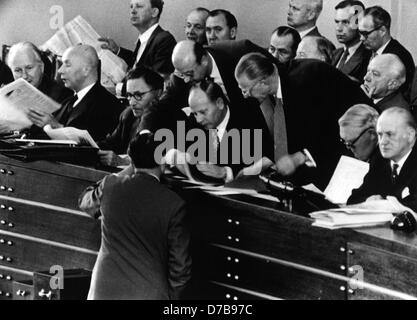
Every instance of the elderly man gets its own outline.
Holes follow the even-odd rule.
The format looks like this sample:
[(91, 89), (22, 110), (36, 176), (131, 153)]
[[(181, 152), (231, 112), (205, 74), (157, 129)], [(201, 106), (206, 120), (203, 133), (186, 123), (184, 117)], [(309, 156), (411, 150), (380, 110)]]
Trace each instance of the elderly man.
[(417, 212), (417, 152), (416, 141), (417, 127), (414, 119), (410, 112), (404, 109), (394, 107), (383, 112), (377, 122), (377, 131), (379, 143), (379, 148), (383, 158), (376, 158), (370, 165), (370, 169), (368, 173), (365, 177), (361, 187), (353, 191), (351, 196), (348, 201), (348, 204), (360, 203), (369, 200), (383, 199), (387, 196), (394, 196), (404, 205)]
[(351, 151), (355, 158), (367, 162), (379, 155), (378, 146), (378, 138), (376, 132), (376, 125), (379, 115), (379, 113), (372, 107), (362, 104), (351, 106), (339, 120), (339, 130), (341, 141), (349, 151)]
[(367, 73), (364, 79), (364, 83), (362, 87), (367, 95), (374, 101), (374, 103), (379, 110), (381, 112), (388, 108), (396, 106), (409, 109), (409, 105), (405, 99), (400, 89), (405, 82), (406, 78), (406, 71), (404, 66), (400, 59), (395, 54), (383, 54), (377, 56), (370, 61)]
[(323, 8), (323, 0), (289, 0), (289, 8), (287, 17), (287, 21), (288, 25), (296, 29), (299, 33), (302, 38), (308, 35), (311, 36), (321, 36), (316, 25), (316, 23)]
[(329, 64), (331, 64), (333, 59), (333, 55), (335, 47), (331, 41), (323, 37), (315, 36), (305, 36), (301, 41), (298, 47), (297, 52), (296, 59), (315, 59), (320, 60)]
[(210, 12), (206, 22), (206, 35), (209, 45), (212, 45), (219, 41), (230, 40), (235, 40), (236, 38), (238, 25), (237, 20), (234, 15), (230, 12), (226, 10), (221, 9), (217, 9)]
[(138, 30), (139, 35), (134, 52), (129, 50), (119, 47), (114, 40), (106, 38), (98, 39), (104, 42), (101, 48), (110, 50), (125, 60), (131, 69), (135, 64), (145, 66), (165, 76), (169, 75), (173, 71), (173, 67), (170, 58), (174, 47), (176, 43), (175, 39), (169, 32), (164, 30), (159, 26), (159, 22), (162, 12), (164, 3), (163, 0), (132, 0), (130, 7), (130, 20), (133, 26)]
[(272, 32), (269, 49), (268, 48), (269, 53), (281, 63), (287, 63), (295, 58), (298, 46), (301, 40), (299, 33), (295, 29), (291, 27), (285, 26), (280, 26)]
[(339, 48), (334, 52), (333, 65), (356, 81), (361, 82), (366, 73), (368, 63), (372, 54), (370, 50), (367, 50), (360, 39), (360, 35), (358, 29), (358, 18), (366, 8), (361, 1), (353, 0), (344, 0), (338, 4), (335, 9), (336, 37), (339, 43), (343, 45), (343, 47)]
[(56, 101), (61, 103), (71, 95), (71, 91), (63, 87), (44, 74), (44, 63), (42, 59), (41, 53), (37, 47), (31, 42), (20, 42), (11, 47), (8, 55), (7, 62), (13, 74), (15, 80), (22, 78), (31, 84), (42, 92)]
[(209, 14), (209, 10), (205, 8), (199, 7), (190, 12), (186, 18), (185, 31), (186, 39), (191, 40), (203, 45), (207, 44), (206, 31), (206, 21)]
[(337, 121), (350, 106), (359, 103), (371, 103), (359, 86), (335, 68), (323, 62), (314, 60), (294, 60), (288, 70), (276, 65), (266, 57), (256, 53), (252, 53), (244, 56), (237, 65), (235, 75), (240, 88), (247, 97), (253, 97), (262, 102), (270, 99), (272, 103), (271, 107), (263, 112), (266, 122), (274, 122), (267, 127), (273, 127), (273, 138), (275, 146), (275, 157), (271, 161), (271, 165), (275, 160), (277, 172), (288, 177), (298, 171), (293, 180), (298, 183), (314, 182), (317, 187), (324, 189), (330, 180), (343, 149), (339, 139)]
[(409, 51), (405, 48), (396, 40), (392, 38), (390, 33), (391, 21), (391, 15), (385, 10), (378, 6), (366, 8), (363, 16), (359, 21), (359, 32), (364, 45), (367, 49), (372, 50), (373, 56), (389, 53), (397, 55), (405, 66), (406, 70), (406, 81), (401, 90), (406, 94), (406, 98), (408, 99), (408, 93), (411, 83), (415, 68), (415, 63)]
[(34, 124), (40, 127), (43, 127), (49, 124), (52, 128), (69, 127), (74, 127), (87, 130), (94, 140), (98, 141), (105, 138), (107, 134), (113, 132), (118, 122), (119, 115), (121, 111), (121, 105), (118, 100), (101, 85), (98, 80), (98, 69), (99, 61), (97, 53), (93, 47), (86, 45), (77, 45), (66, 50), (62, 58), (63, 64), (58, 71), (65, 86), (73, 91), (75, 95), (63, 102), (61, 109), (57, 111), (55, 115), (39, 113), (40, 112), (32, 109), (28, 115)]

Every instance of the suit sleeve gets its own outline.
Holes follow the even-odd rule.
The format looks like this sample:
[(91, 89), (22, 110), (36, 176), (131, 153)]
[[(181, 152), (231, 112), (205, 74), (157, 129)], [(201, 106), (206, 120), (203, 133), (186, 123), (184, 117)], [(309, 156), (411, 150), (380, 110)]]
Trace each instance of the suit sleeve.
[(186, 209), (185, 211), (185, 203), (183, 201), (177, 208), (169, 224), (168, 237), (168, 245), (169, 251), (168, 262), (169, 266), (168, 271), (168, 276), (170, 287), (170, 297), (175, 300), (180, 298), (185, 288), (187, 283), (191, 277), (191, 256), (189, 251), (190, 239), (190, 235), (185, 222)]
[(82, 193), (79, 198), (78, 203), (80, 209), (88, 214), (93, 218), (97, 218), (101, 215), (100, 210), (100, 206), (104, 188), (106, 177), (105, 178), (86, 188)]
[(132, 67), (135, 61), (135, 57), (133, 55), (133, 51), (129, 50), (125, 48), (120, 47), (120, 52), (119, 50), (118, 56), (124, 60), (130, 68), (131, 67)]
[(170, 33), (161, 41), (160, 41), (156, 51), (153, 54), (153, 63), (150, 67), (155, 71), (165, 76), (171, 74), (174, 70), (171, 59), (172, 53), (174, 48), (176, 44), (176, 41)]

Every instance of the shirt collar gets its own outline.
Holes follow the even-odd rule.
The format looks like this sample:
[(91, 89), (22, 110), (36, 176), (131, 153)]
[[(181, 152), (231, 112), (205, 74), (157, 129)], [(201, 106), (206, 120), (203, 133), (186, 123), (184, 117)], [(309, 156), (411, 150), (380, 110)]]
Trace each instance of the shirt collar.
[(77, 97), (77, 99), (75, 103), (74, 104), (74, 108), (78, 103), (82, 102), (81, 101), (87, 94), (92, 88), (95, 84), (94, 82), (93, 84), (92, 84), (88, 86), (76, 93)]
[(405, 162), (408, 158), (412, 151), (412, 149), (410, 149), (410, 151), (403, 157), (397, 162), (395, 162), (391, 160), (390, 163), (392, 169), (394, 164), (398, 164), (398, 168), (397, 171), (398, 175), (400, 173), (403, 166)]
[(278, 88), (276, 93), (276, 97), (280, 99), (283, 99), (281, 85), (280, 77), (278, 75)]
[(216, 127), (217, 131), (217, 136), (218, 134), (219, 141), (221, 141), (226, 130), (226, 128), (230, 118), (230, 111), (228, 107), (226, 106), (227, 109), (226, 114), (222, 122)]
[(313, 26), (312, 28), (299, 32), (301, 38), (305, 37), (306, 35), (316, 28), (316, 26)]
[(383, 53), (385, 49), (391, 41), (391, 38), (389, 41), (379, 48), (376, 52), (377, 56), (378, 55), (384, 54)]
[(362, 43), (360, 40), (358, 43), (348, 48), (346, 46), (344, 47), (346, 51), (346, 47), (348, 49), (349, 55), (347, 59), (349, 59), (358, 49), (361, 45)]
[(157, 22), (156, 24), (152, 26), (148, 29), (142, 34), (137, 38), (140, 40), (141, 46), (147, 43), (152, 34), (158, 26), (159, 25)]

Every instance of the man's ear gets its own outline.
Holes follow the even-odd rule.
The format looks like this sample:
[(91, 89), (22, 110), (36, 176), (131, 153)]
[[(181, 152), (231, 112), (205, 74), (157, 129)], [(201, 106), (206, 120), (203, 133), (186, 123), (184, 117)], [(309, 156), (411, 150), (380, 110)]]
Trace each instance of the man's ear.
[(308, 11), (307, 18), (309, 21), (316, 20), (317, 20), (316, 13), (313, 9), (309, 9)]
[(395, 79), (391, 79), (390, 81), (389, 79), (388, 86), (387, 84), (388, 89), (392, 91), (396, 91), (400, 86), (400, 85), (399, 81)]
[(218, 98), (217, 98), (216, 102), (216, 106), (221, 110), (223, 110), (225, 106), (224, 100), (220, 97)]
[(235, 39), (237, 35), (237, 29), (238, 28), (234, 27), (230, 29), (230, 37), (231, 39)]
[(157, 18), (159, 14), (159, 9), (157, 8), (152, 8), (152, 14), (151, 14), (153, 18)]

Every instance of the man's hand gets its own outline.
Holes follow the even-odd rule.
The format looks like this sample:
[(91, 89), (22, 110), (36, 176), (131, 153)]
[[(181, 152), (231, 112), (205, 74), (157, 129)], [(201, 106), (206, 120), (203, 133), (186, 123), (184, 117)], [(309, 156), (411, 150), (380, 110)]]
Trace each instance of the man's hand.
[(294, 173), (298, 167), (302, 165), (306, 162), (305, 155), (301, 152), (297, 152), (297, 153), (290, 155), (286, 155), (280, 158), (276, 163), (275, 168), (277, 172), (284, 176), (288, 176)]
[(197, 169), (205, 175), (208, 176), (219, 179), (226, 179), (227, 175), (227, 171), (226, 168), (216, 165), (209, 163), (203, 162), (201, 162), (196, 165)]
[(32, 109), (31, 108), (28, 114), (28, 118), (37, 126), (42, 128), (46, 125), (49, 124), (54, 129), (62, 127), (62, 126), (51, 114)]
[(114, 40), (110, 38), (106, 38), (104, 36), (103, 38), (99, 38), (98, 41), (102, 42), (101, 47), (102, 49), (106, 49), (111, 51), (115, 54), (117, 55), (117, 52), (118, 54), (120, 48)]
[(99, 150), (98, 153), (100, 160), (101, 163), (106, 166), (112, 167), (116, 167), (122, 165), (129, 165), (129, 161), (128, 159), (124, 159), (112, 151), (108, 150)]

